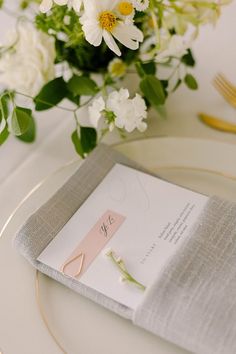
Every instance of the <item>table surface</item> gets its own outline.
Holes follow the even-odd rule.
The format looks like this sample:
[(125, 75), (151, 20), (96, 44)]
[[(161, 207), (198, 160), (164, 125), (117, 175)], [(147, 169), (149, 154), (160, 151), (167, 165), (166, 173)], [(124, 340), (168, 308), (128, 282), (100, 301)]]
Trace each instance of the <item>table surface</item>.
[[(236, 23), (235, 18), (236, 2), (234, 1), (223, 9), (221, 17), (215, 29), (208, 25), (201, 29), (199, 37), (194, 44), (193, 48), (197, 63), (194, 73), (199, 83), (199, 90), (194, 92), (182, 87), (167, 100), (167, 119), (159, 118), (155, 112), (151, 112), (149, 120), (149, 127), (143, 136), (164, 136), (197, 137), (236, 144), (236, 138), (234, 134), (224, 133), (211, 129), (200, 122), (197, 117), (197, 112), (204, 112), (217, 115), (230, 121), (236, 122), (235, 110), (229, 106), (215, 90), (212, 85), (212, 80), (217, 72), (223, 72), (236, 83), (236, 46), (235, 42), (236, 34)], [(70, 140), (70, 135), (74, 128), (73, 118), (66, 113), (57, 109), (52, 109), (47, 113), (36, 113), (38, 134), (36, 143), (32, 145), (26, 145), (11, 137), (0, 149), (0, 160), (1, 164), (0, 175), (0, 198), (1, 202), (0, 225), (1, 230), (8, 217), (26, 194), (41, 180), (69, 161), (77, 157)], [(14, 19), (5, 14), (0, 13), (0, 41), (4, 34), (14, 23)], [(48, 344), (48, 353), (53, 354), (58, 352), (48, 338), (48, 335), (42, 325), (41, 331), (37, 336)], [(104, 142), (111, 143), (119, 142), (119, 138), (115, 134), (111, 134)], [(29, 354), (18, 347), (14, 353), (9, 353), (5, 349), (3, 354)], [(1, 338), (2, 328), (4, 321), (0, 321), (0, 348), (5, 339)], [(140, 133), (135, 132), (129, 136), (129, 140), (141, 137)], [(1, 289), (1, 295), (5, 300), (8, 295), (7, 289)], [(8, 301), (9, 311), (14, 310), (14, 306)], [(26, 299), (33, 295), (26, 292)], [(9, 333), (10, 337), (14, 338), (14, 333)], [(20, 327), (21, 319), (17, 318)], [(7, 268), (4, 276), (8, 276)], [(8, 253), (7, 257), (13, 256)]]

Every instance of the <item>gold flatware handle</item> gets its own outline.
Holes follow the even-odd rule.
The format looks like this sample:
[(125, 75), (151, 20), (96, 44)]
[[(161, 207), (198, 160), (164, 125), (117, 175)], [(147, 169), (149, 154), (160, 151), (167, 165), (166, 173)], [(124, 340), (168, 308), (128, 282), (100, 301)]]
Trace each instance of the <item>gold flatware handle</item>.
[(236, 133), (236, 124), (230, 123), (223, 120), (219, 118), (203, 113), (199, 113), (198, 115), (201, 120), (206, 124), (215, 129), (226, 132)]

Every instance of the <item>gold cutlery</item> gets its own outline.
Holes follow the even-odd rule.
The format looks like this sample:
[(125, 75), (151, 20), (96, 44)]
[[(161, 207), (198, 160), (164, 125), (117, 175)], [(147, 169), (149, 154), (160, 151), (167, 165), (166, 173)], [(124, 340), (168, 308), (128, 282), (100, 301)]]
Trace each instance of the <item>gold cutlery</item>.
[(199, 113), (198, 115), (201, 120), (202, 121), (209, 126), (215, 129), (226, 132), (235, 133), (236, 133), (236, 124), (231, 123), (221, 119), (217, 117), (212, 116), (204, 113)]
[(231, 83), (223, 74), (217, 74), (213, 81), (213, 84), (214, 86), (217, 90), (224, 98), (229, 104), (235, 108), (236, 108), (236, 86)]

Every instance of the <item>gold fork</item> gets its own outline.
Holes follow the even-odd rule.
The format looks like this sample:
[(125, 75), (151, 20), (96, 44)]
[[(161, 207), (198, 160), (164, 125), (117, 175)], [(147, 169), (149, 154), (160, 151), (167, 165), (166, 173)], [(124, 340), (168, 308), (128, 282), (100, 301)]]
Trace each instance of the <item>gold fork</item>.
[[(223, 74), (219, 73), (220, 74), (217, 74), (213, 81), (213, 85), (229, 104), (235, 108), (236, 108), (236, 86), (234, 86), (228, 79), (227, 80)], [(226, 132), (235, 133), (236, 133), (236, 124), (228, 122), (217, 117), (213, 116), (203, 113), (199, 113), (198, 115), (202, 122), (215, 129)]]
[(227, 80), (223, 74), (217, 74), (213, 81), (213, 84), (214, 86), (217, 90), (224, 98), (229, 104), (235, 108), (236, 108), (236, 86), (234, 86), (228, 79)]

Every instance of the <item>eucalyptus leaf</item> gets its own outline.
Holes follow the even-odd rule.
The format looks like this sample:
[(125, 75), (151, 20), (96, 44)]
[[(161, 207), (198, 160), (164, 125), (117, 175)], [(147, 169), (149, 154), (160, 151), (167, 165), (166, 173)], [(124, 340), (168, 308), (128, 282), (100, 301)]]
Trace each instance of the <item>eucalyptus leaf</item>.
[(32, 112), (30, 109), (27, 109), (22, 107), (16, 106), (13, 110), (11, 119), (11, 123), (12, 131), (14, 135), (19, 136), (23, 134), (29, 129)]
[(160, 80), (154, 76), (150, 75), (146, 75), (141, 81), (140, 84), (140, 88), (146, 98), (155, 109), (159, 106), (164, 104), (165, 102), (166, 96), (164, 91), (163, 86)]
[(199, 89), (198, 88), (198, 84), (196, 80), (193, 75), (189, 74), (187, 74), (184, 79), (184, 81), (188, 88), (192, 89), (193, 90)]
[(21, 135), (16, 137), (22, 141), (27, 143), (31, 143), (35, 141), (36, 135), (36, 126), (35, 121), (32, 115), (30, 115), (29, 125), (27, 131)]
[(67, 85), (70, 92), (75, 96), (79, 96), (83, 95), (88, 96), (93, 96), (97, 94), (99, 90), (99, 89), (95, 81), (90, 78), (86, 76), (82, 76), (74, 75), (69, 81)]
[(43, 87), (39, 93), (34, 99), (35, 105), (35, 109), (38, 111), (46, 110), (51, 108), (58, 104), (61, 100), (67, 96), (67, 87), (66, 83), (62, 77), (59, 77), (49, 82)]

